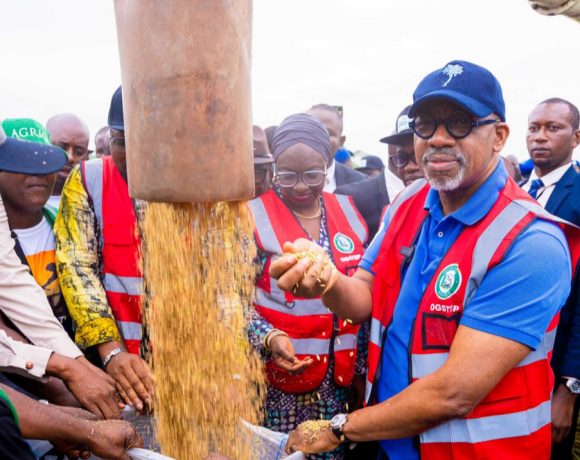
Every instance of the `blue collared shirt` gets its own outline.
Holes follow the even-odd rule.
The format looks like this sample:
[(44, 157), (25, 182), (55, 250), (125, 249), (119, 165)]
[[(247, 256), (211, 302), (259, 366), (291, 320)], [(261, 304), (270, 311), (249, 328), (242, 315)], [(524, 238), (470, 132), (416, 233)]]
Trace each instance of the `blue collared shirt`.
[[(570, 290), (571, 268), (569, 249), (564, 234), (558, 226), (547, 221), (535, 220), (517, 239), (507, 253), (503, 262), (488, 273), (462, 316), (460, 324), (478, 330), (510, 339), (524, 344), (533, 349), (537, 348), (551, 320), (565, 302)], [(378, 402), (382, 402), (401, 392), (409, 385), (408, 368), (408, 346), (410, 342), (412, 323), (417, 314), (422, 295), (434, 275), (439, 263), (455, 241), (464, 227), (475, 224), (488, 213), (496, 201), (507, 180), (507, 172), (501, 160), (498, 167), (467, 203), (454, 213), (444, 216), (438, 191), (430, 189), (424, 207), (429, 213), (419, 236), (415, 254), (411, 262), (404, 272), (401, 289), (383, 352), (383, 361), (377, 391)], [(394, 440), (380, 441), (391, 460), (418, 460), (418, 451), (413, 449), (412, 437)], [(371, 268), (377, 255), (390, 220), (388, 210), (384, 217), (382, 227), (363, 257), (360, 267), (372, 273)]]

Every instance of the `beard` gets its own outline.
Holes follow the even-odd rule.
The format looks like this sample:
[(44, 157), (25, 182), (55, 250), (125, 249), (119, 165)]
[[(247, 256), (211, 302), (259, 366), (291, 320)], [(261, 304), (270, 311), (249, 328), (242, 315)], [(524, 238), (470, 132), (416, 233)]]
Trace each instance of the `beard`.
[[(465, 157), (462, 153), (455, 152), (449, 149), (443, 148), (437, 149), (431, 148), (422, 158), (422, 163), (425, 179), (428, 181), (432, 188), (438, 191), (452, 191), (458, 189), (464, 178), (467, 166), (467, 161)], [(447, 175), (449, 172), (442, 172), (430, 171), (428, 168), (428, 160), (433, 156), (438, 154), (443, 154), (451, 157), (458, 161), (459, 169), (455, 175), (451, 177)]]

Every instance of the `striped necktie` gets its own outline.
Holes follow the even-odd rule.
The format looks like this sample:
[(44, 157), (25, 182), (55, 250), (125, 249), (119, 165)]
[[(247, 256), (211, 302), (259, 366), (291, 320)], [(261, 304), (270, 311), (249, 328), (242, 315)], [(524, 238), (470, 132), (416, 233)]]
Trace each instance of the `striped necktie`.
[(541, 179), (535, 179), (531, 181), (531, 184), (528, 192), (531, 197), (535, 199), (536, 199), (538, 191), (540, 188), (544, 187), (544, 185)]

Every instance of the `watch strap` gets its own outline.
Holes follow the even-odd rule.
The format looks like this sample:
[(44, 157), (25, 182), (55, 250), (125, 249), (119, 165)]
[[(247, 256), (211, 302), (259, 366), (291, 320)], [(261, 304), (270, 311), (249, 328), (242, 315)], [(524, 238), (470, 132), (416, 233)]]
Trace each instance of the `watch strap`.
[(334, 428), (333, 427), (332, 432), (340, 442), (341, 444), (343, 443), (350, 442), (350, 441), (344, 434), (341, 430), (340, 428)]

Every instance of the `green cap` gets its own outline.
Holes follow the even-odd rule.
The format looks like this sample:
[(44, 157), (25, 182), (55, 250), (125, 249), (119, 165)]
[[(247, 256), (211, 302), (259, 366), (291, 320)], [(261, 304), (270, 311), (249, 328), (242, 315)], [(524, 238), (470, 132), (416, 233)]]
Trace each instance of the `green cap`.
[[(0, 171), (30, 175), (44, 175), (56, 173), (62, 169), (69, 159), (65, 151), (51, 144), (48, 132), (41, 124), (31, 119), (5, 119), (2, 124), (0, 131)], [(7, 136), (1, 136), (2, 131)]]
[(21, 118), (19, 119), (7, 119), (1, 124), (7, 136), (21, 140), (40, 143), (50, 145), (50, 137), (48, 132), (44, 126), (33, 119)]

